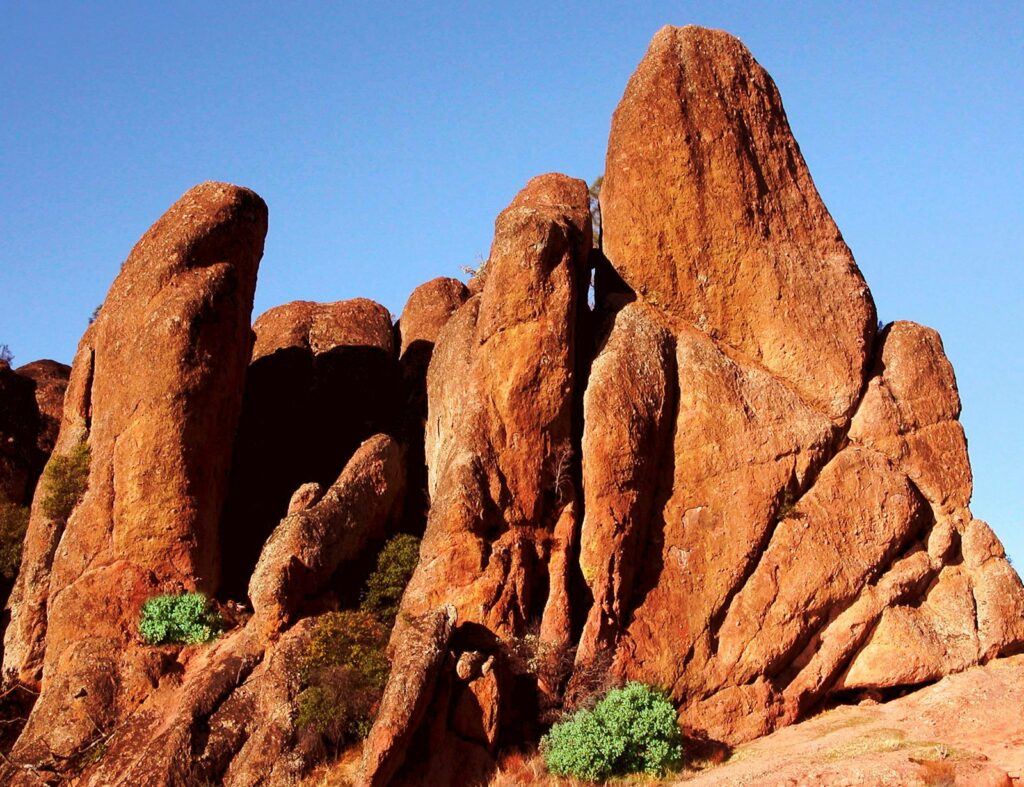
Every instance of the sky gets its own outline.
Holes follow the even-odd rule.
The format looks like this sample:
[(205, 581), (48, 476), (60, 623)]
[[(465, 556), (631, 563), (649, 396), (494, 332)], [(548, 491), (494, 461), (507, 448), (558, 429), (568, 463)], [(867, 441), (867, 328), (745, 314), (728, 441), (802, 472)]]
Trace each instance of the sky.
[(702, 24), (736, 33), (773, 76), (815, 181), (871, 287), (882, 320), (909, 319), (937, 328), (956, 370), (975, 478), (974, 515), (989, 521), (1024, 567), (1024, 483), (1017, 449), (1024, 444), (1024, 334), (1020, 323), (1024, 284), (1024, 3), (736, 3), (724, 2), (286, 3), (278, 2), (66, 3), (0, 1), (0, 344), (9, 344), (18, 365), (44, 356), (70, 362), (78, 340), (135, 241), (189, 186), (214, 178), (252, 187), (270, 204), (270, 225), (253, 314), (295, 299), (329, 301), (359, 296), (377, 299), (397, 315), (412, 288), (437, 275), (458, 275), (487, 255), (495, 217), (532, 175), (558, 170), (590, 181), (602, 171), (611, 113), (653, 33), (664, 24)]

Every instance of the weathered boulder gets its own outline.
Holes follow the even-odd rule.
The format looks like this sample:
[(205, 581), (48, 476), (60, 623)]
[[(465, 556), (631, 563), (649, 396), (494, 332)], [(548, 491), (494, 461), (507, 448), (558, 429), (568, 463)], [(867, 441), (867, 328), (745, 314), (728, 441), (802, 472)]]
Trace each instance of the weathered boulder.
[(395, 646), (391, 655), (391, 672), (381, 704), (378, 717), (363, 748), (360, 783), (369, 787), (388, 784), (404, 761), (408, 747), (434, 696), (434, 690), (446, 661), (450, 639), (457, 620), (457, 612), (453, 606), (444, 606), (416, 618), (400, 622), (394, 641)]
[(400, 348), (400, 357), (405, 358), (411, 351), (415, 354), (418, 342), (433, 346), (440, 332), (450, 317), (469, 298), (469, 293), (464, 283), (452, 278), (438, 277), (419, 286), (411, 294), (400, 316), (398, 323), (401, 341)]
[(229, 490), (221, 526), (221, 542), (231, 545), (231, 559), (225, 561), (222, 595), (241, 599), (264, 542), (286, 512), (291, 494), (303, 483), (314, 482), (330, 486), (362, 441), (379, 432), (395, 434), (400, 424), (400, 376), (391, 317), (385, 307), (362, 298), (330, 303), (299, 301), (276, 307), (259, 316), (254, 325), (256, 340), (246, 379), (242, 414), (235, 445)]
[(249, 594), (254, 610), (253, 626), (266, 635), (274, 636), (293, 622), (304, 601), (329, 587), (333, 575), (341, 564), (358, 559), (368, 546), (382, 541), (389, 523), (400, 515), (405, 487), (405, 469), (403, 448), (387, 435), (377, 435), (367, 441), (355, 452), (334, 484), (313, 504), (289, 514), (282, 520), (264, 546), (249, 585)]
[(775, 83), (739, 40), (724, 32), (694, 27), (664, 27), (655, 35), (613, 117), (601, 197), (604, 251), (624, 280), (651, 305), (689, 323), (777, 377), (830, 419), (848, 417), (857, 401), (875, 330), (875, 310), (868, 290), (839, 231), (820, 198), (791, 131)]
[(55, 454), (67, 453), (85, 439), (91, 451), (87, 490), (66, 522), (49, 519), (36, 494), (19, 578), (11, 602), (12, 621), (6, 633), (4, 677), (39, 684), (42, 691), (12, 756), (28, 763), (72, 756), (145, 699), (160, 672), (152, 654), (139, 647), (136, 631), (140, 607), (147, 597), (162, 591), (217, 588), (220, 553), (218, 523), (226, 489), (231, 443), (240, 410), (244, 376), (252, 346), (249, 314), (267, 226), (267, 208), (255, 192), (221, 183), (205, 183), (188, 191), (137, 243), (112, 286), (97, 319), (84, 334), (74, 362)]
[(40, 430), (39, 410), (34, 395), (33, 381), (11, 369), (5, 361), (0, 361), (0, 503), (23, 505), (30, 500), (33, 486), (33, 470), (37, 462), (37, 441)]
[(70, 367), (56, 361), (43, 359), (26, 364), (16, 369), (17, 373), (32, 380), (35, 386), (34, 393), (39, 415), (39, 424), (37, 434), (37, 463), (33, 476), (34, 480), (38, 478), (56, 443), (62, 418), (64, 399), (71, 371)]

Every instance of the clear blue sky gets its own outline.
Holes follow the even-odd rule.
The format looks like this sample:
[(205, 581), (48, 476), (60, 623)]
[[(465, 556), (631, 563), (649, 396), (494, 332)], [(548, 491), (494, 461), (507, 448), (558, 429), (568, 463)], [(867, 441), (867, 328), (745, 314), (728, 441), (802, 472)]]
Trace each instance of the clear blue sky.
[(957, 371), (975, 474), (975, 515), (988, 519), (1024, 566), (1024, 485), (1018, 451), (1024, 443), (1024, 334), (1020, 323), (1024, 294), (1024, 14), (1021, 3), (584, 3), (376, 3), (190, 2), (59, 3), (0, 1), (0, 343), (9, 343), (19, 364), (44, 356), (69, 361), (82, 331), (137, 237), (189, 186), (209, 178), (255, 188), (270, 204), (270, 230), (258, 286), (256, 312), (293, 299), (372, 297), (398, 313), (413, 286), (436, 275), (454, 275), (488, 250), (494, 217), (530, 176), (555, 169), (589, 180), (601, 172), (611, 112), (653, 32), (664, 23), (713, 25), (739, 35), (774, 76), (815, 180), (873, 289), (882, 320), (911, 319), (938, 328)]

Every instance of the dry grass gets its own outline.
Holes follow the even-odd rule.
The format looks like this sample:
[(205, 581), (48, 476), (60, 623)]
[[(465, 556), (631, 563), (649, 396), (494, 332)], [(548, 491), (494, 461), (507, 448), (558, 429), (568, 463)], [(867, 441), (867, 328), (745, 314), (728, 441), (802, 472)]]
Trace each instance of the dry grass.
[[(535, 751), (513, 751), (504, 753), (499, 759), (498, 768), (486, 787), (642, 787), (667, 783), (666, 781), (640, 775), (612, 779), (599, 783), (576, 778), (555, 776), (547, 771), (541, 755)], [(674, 774), (667, 778), (670, 782), (680, 774)]]
[(356, 778), (362, 752), (362, 746), (361, 742), (343, 751), (337, 759), (329, 763), (317, 767), (301, 781), (298, 787), (353, 787), (356, 782)]

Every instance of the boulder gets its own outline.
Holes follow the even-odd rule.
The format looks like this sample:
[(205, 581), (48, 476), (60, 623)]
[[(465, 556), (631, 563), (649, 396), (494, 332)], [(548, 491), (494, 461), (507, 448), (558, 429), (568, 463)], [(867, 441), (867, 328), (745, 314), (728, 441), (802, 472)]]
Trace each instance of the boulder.
[(91, 453), (87, 490), (66, 522), (51, 520), (35, 496), (22, 569), (11, 602), (12, 621), (6, 633), (4, 677), (40, 685), (41, 693), (12, 756), (25, 763), (72, 756), (145, 698), (155, 677), (152, 654), (141, 646), (136, 632), (141, 605), (149, 596), (168, 591), (217, 589), (220, 559), (218, 522), (226, 491), (232, 439), (240, 411), (245, 370), (252, 348), (250, 317), (255, 282), (267, 226), (267, 208), (255, 192), (212, 181), (191, 189), (148, 230), (127, 258), (96, 319), (83, 336), (73, 365), (55, 454), (66, 454), (86, 440)]
[(399, 354), (401, 358), (405, 358), (411, 353), (416, 354), (419, 342), (432, 347), (442, 329), (450, 317), (470, 296), (465, 284), (455, 279), (446, 277), (438, 277), (419, 286), (412, 292), (403, 309), (398, 323), (401, 341)]
[(38, 407), (34, 395), (34, 385), (31, 379), (16, 372), (4, 361), (0, 361), (0, 503), (10, 503), (21, 506), (29, 502), (34, 485), (33, 472), (37, 463), (37, 441), (41, 426)]
[(229, 492), (221, 525), (221, 542), (232, 545), (230, 560), (225, 560), (221, 594), (226, 597), (242, 598), (264, 542), (287, 511), (291, 495), (302, 483), (332, 484), (362, 441), (380, 432), (398, 435), (401, 384), (391, 316), (384, 307), (365, 298), (330, 303), (294, 302), (268, 310), (254, 322), (255, 345), (246, 377), (242, 414), (235, 443)]
[(363, 443), (354, 454), (335, 483), (312, 505), (287, 514), (265, 544), (249, 584), (249, 594), (254, 610), (253, 626), (265, 634), (274, 636), (294, 621), (304, 602), (330, 586), (333, 575), (344, 562), (357, 560), (368, 547), (382, 541), (389, 523), (400, 515), (405, 487), (405, 467), (402, 447), (387, 435), (377, 435)]

